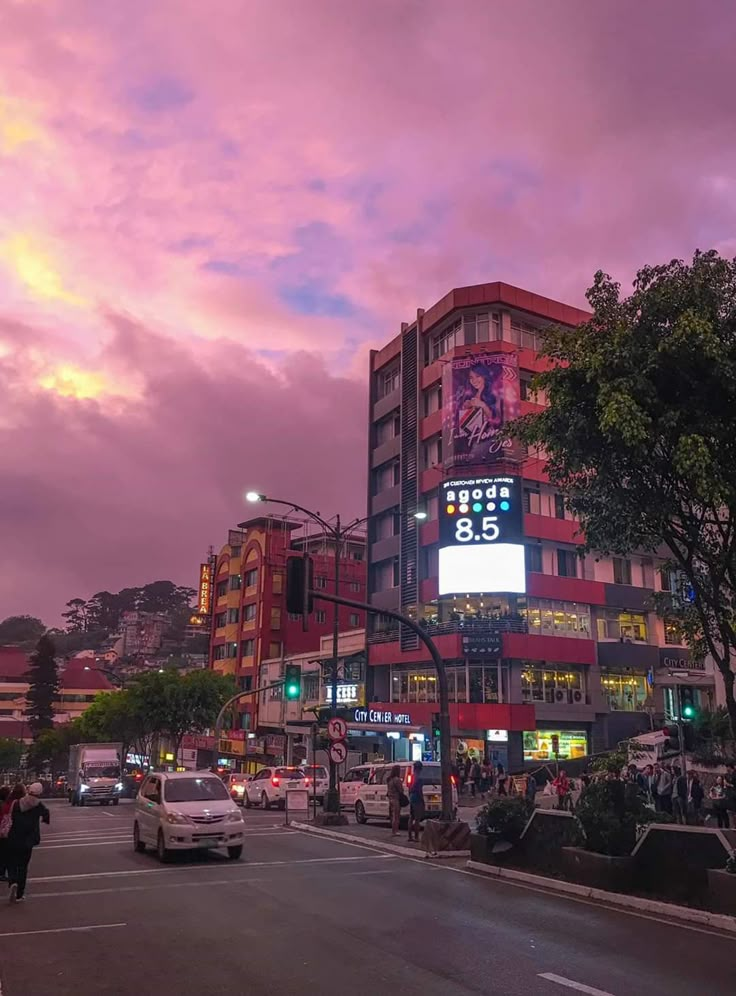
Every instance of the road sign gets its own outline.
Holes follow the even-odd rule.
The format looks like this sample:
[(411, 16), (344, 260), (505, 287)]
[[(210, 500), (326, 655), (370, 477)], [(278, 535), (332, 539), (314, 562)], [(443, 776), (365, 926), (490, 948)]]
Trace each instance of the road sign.
[(337, 717), (329, 719), (327, 730), (328, 729), (329, 738), (334, 741), (344, 740), (347, 735), (347, 725), (344, 719)]
[(338, 741), (334, 741), (330, 746), (329, 751), (330, 760), (336, 764), (341, 764), (346, 760), (348, 752), (346, 744), (342, 740)]

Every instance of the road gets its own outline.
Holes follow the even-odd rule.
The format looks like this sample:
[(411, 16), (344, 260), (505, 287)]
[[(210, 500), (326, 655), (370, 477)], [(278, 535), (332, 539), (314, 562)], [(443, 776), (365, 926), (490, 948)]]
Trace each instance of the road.
[(171, 865), (161, 866), (151, 854), (135, 854), (130, 843), (133, 807), (72, 809), (62, 802), (51, 802), (52, 822), (33, 858), (25, 905), (0, 905), (0, 996), (136, 996), (155, 992), (191, 996), (244, 993), (274, 996), (360, 996), (385, 992), (407, 996), (467, 996), (477, 994), (560, 996), (574, 992), (635, 996), (731, 996), (736, 990), (736, 939), (700, 928), (655, 920), (480, 877), (456, 865), (403, 858), (285, 828), (282, 813), (247, 811), (248, 839), (245, 858), (236, 864), (218, 856), (179, 856)]

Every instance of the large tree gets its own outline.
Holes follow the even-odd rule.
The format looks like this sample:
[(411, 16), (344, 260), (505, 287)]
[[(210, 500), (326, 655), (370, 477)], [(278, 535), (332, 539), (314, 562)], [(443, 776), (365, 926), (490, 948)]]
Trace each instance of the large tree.
[(46, 630), (46, 626), (40, 619), (27, 615), (18, 615), (5, 618), (0, 624), (0, 645), (13, 645), (25, 648), (33, 647)]
[(0, 736), (0, 772), (14, 772), (18, 770), (23, 750), (23, 741), (12, 738)]
[(599, 271), (587, 295), (594, 316), (574, 329), (552, 328), (546, 335), (545, 350), (552, 364), (535, 382), (547, 393), (548, 408), (517, 421), (514, 430), (527, 444), (543, 448), (550, 480), (562, 490), (583, 527), (587, 549), (623, 555), (639, 549), (665, 556), (682, 581), (667, 602), (666, 611), (678, 617), (695, 654), (710, 653), (723, 678), (732, 728), (736, 732), (736, 703), (731, 659), (736, 644), (736, 263), (711, 252), (695, 254), (691, 265), (678, 261), (639, 270), (631, 296), (621, 297), (619, 285)]
[(35, 650), (30, 659), (30, 666), (28, 672), (29, 685), (26, 714), (35, 739), (42, 731), (53, 728), (53, 703), (58, 699), (59, 691), (58, 671), (55, 656), (55, 647), (51, 638), (44, 635), (39, 640)]

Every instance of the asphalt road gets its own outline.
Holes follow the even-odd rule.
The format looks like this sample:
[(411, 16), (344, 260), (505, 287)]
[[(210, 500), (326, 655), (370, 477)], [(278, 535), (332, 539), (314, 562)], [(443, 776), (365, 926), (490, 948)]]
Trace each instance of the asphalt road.
[(736, 991), (736, 939), (700, 928), (664, 922), (475, 876), (460, 866), (390, 856), (365, 847), (322, 839), (284, 827), (282, 813), (247, 811), (248, 839), (244, 860), (182, 856), (162, 867), (151, 854), (134, 854), (131, 842), (132, 807), (72, 809), (62, 802), (51, 802), (52, 822), (33, 858), (26, 903), (16, 906), (0, 904), (0, 996), (136, 996), (155, 992), (191, 996), (244, 993), (274, 996), (359, 996), (384, 992), (404, 996), (466, 996), (472, 994), (564, 996), (565, 991), (618, 996), (732, 996)]

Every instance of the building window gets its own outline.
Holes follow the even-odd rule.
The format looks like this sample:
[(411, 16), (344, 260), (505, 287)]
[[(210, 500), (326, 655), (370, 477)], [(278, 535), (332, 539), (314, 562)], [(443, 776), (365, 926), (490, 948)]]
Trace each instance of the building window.
[(231, 591), (240, 590), (242, 585), (242, 579), (240, 574), (232, 575), (229, 580), (229, 587)]
[(216, 594), (218, 598), (226, 595), (228, 588), (228, 583), (226, 579), (217, 583), (216, 590)]
[(354, 561), (361, 562), (364, 560), (364, 556), (365, 552), (363, 547), (355, 547), (350, 550), (349, 559)]
[(463, 316), (463, 342), (467, 345), (500, 339), (500, 328), (497, 314), (490, 314), (486, 312)]
[(598, 640), (617, 640), (631, 642), (648, 642), (648, 636), (646, 616), (641, 613), (619, 612), (615, 610), (605, 610), (603, 615), (597, 619)]
[(584, 679), (582, 669), (571, 664), (563, 669), (553, 666), (529, 665), (522, 670), (522, 703), (541, 703), (562, 705), (567, 704), (584, 704), (586, 700)]
[(283, 647), (281, 641), (272, 641), (269, 646), (269, 657), (273, 658), (282, 657)]
[(214, 647), (213, 654), (213, 660), (221, 660), (225, 659), (226, 655), (226, 644), (222, 644)]
[(642, 712), (649, 694), (649, 687), (644, 674), (636, 674), (628, 671), (616, 672), (608, 670), (601, 670), (601, 685), (611, 711)]
[(576, 603), (528, 597), (526, 607), (520, 606), (518, 612), (527, 619), (528, 630), (531, 635), (556, 635), (570, 638), (591, 639), (591, 623), (589, 606)]
[(543, 573), (542, 552), (542, 547), (538, 544), (530, 544), (525, 547), (526, 569), (528, 572)]
[(248, 588), (256, 585), (258, 580), (258, 568), (254, 568), (246, 571), (244, 579), (246, 588)]
[(319, 701), (320, 695), (320, 673), (317, 671), (312, 671), (302, 675), (302, 692), (304, 701), (311, 702), (315, 702)]
[[(561, 761), (584, 757), (588, 752), (587, 735), (585, 731), (558, 730), (537, 730), (523, 732), (523, 754), (525, 762), (540, 762), (553, 761), (557, 759)], [(553, 734), (557, 736), (558, 751), (555, 756), (552, 739)]]
[(227, 612), (220, 612), (215, 615), (215, 628), (217, 629), (221, 628), (225, 626), (227, 621)]
[(436, 544), (431, 546), (420, 546), (419, 551), (419, 565), (420, 579), (423, 580), (437, 577), (439, 570), (439, 548)]
[(243, 621), (252, 621), (256, 619), (257, 609), (256, 603), (250, 603), (245, 605), (243, 609)]
[(612, 557), (613, 568), (614, 584), (631, 585), (632, 581), (631, 561), (627, 559), (616, 557)]
[(351, 613), (349, 616), (349, 625), (354, 628), (357, 628), (360, 624), (360, 617), (358, 613)]
[(423, 414), (426, 417), (441, 409), (442, 405), (442, 393), (441, 384), (437, 384), (427, 389), (423, 394)]
[(439, 435), (423, 443), (422, 451), (423, 461), (423, 469), (428, 469), (442, 463), (442, 439)]
[(455, 348), (457, 334), (461, 326), (460, 319), (444, 330), (434, 335), (428, 340), (426, 348), (426, 363), (431, 363), (439, 359), (448, 352)]
[(280, 629), (281, 625), (281, 609), (277, 607), (271, 608), (271, 629)]
[(255, 643), (254, 639), (248, 639), (241, 641), (241, 656), (246, 657), (253, 656), (255, 649)]
[(227, 623), (237, 623), (239, 620), (239, 608), (229, 608), (227, 611)]
[(322, 624), (326, 622), (326, 612), (323, 610), (315, 610), (315, 621)]
[(556, 518), (561, 519), (565, 519), (565, 504), (564, 497), (558, 493), (554, 493), (554, 513)]
[(684, 641), (684, 634), (682, 629), (676, 621), (672, 620), (665, 620), (664, 625), (665, 644), (670, 645), (683, 645)]
[(384, 591), (399, 586), (399, 566), (398, 557), (393, 559), (382, 561), (373, 565), (374, 591)]
[(374, 427), (374, 434), (375, 446), (381, 445), (399, 436), (401, 431), (400, 424), (400, 415), (398, 409), (376, 423)]
[(512, 319), (510, 328), (511, 332), (511, 341), (516, 345), (536, 351), (539, 351), (540, 345), (540, 337), (537, 329), (525, 322)]
[(390, 510), (377, 516), (373, 519), (374, 540), (377, 541), (390, 538), (400, 534), (401, 517), (399, 510)]
[(523, 508), (524, 512), (538, 515), (541, 514), (541, 496), (539, 490), (527, 488), (523, 489)]
[(349, 590), (354, 593), (359, 593), (361, 590), (361, 586), (360, 582), (350, 581)]
[(227, 658), (236, 658), (238, 651), (238, 642), (230, 642), (226, 644), (226, 654)]
[(578, 563), (578, 555), (573, 551), (562, 549), (557, 549), (557, 572), (558, 576), (563, 577), (573, 578), (577, 577)]
[(398, 365), (388, 370), (382, 371), (378, 376), (378, 395), (379, 399), (387, 396), (399, 387), (400, 377), (400, 371)]
[(319, 576), (314, 578), (314, 585), (315, 589), (327, 589), (327, 580), (324, 576)]
[(400, 482), (400, 464), (398, 460), (392, 460), (383, 464), (374, 470), (374, 494), (377, 495), (388, 489), (397, 486)]

